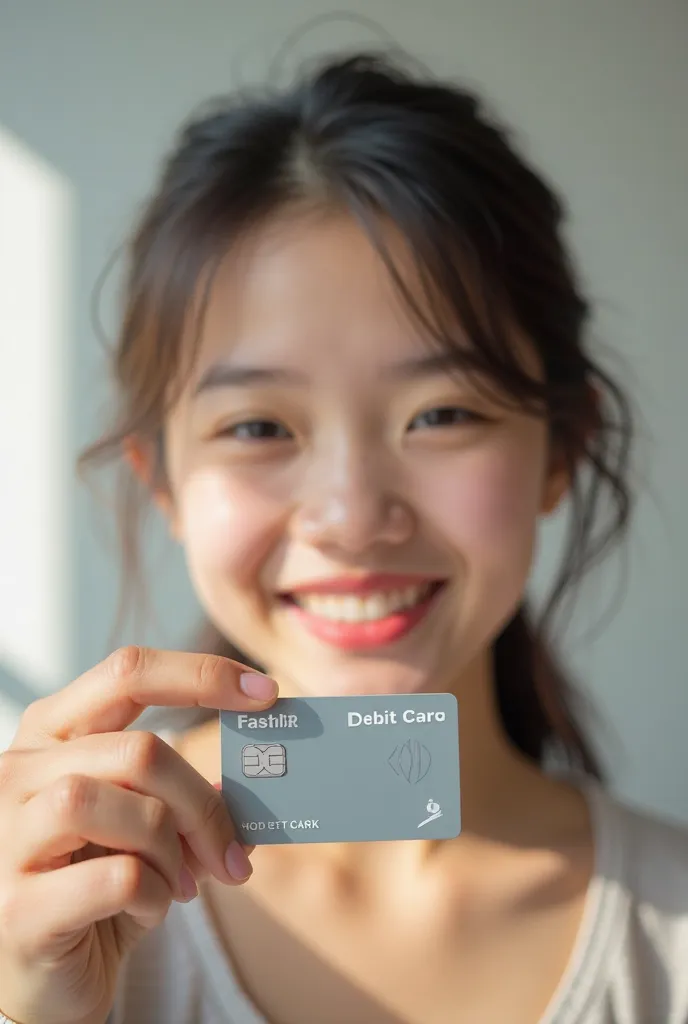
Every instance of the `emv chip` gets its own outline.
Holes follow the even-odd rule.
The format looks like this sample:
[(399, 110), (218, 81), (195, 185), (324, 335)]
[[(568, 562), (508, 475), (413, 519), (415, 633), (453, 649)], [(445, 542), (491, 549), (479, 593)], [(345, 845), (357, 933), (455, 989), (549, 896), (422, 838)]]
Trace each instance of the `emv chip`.
[(242, 770), (244, 775), (249, 778), (268, 777), (280, 777), (286, 774), (286, 748), (281, 744), (275, 743), (267, 744), (250, 744), (243, 747), (242, 752)]

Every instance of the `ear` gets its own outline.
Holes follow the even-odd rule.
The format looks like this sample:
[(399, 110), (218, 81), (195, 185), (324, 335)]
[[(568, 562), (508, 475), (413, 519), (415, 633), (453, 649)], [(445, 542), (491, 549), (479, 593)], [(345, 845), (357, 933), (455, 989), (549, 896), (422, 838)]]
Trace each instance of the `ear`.
[[(543, 490), (541, 513), (546, 516), (556, 511), (570, 489), (572, 473), (575, 468), (555, 443), (552, 447), (549, 467)], [(595, 383), (591, 382), (586, 385), (587, 395), (587, 403), (579, 424), (576, 464), (582, 459), (589, 443), (599, 429), (602, 422), (603, 393)]]
[(540, 515), (549, 516), (556, 512), (563, 501), (571, 485), (571, 466), (564, 449), (556, 439), (550, 437), (547, 468), (543, 480), (540, 507)]
[(570, 484), (570, 473), (562, 464), (551, 467), (544, 484), (541, 505), (541, 515), (548, 516), (553, 514), (559, 507), (568, 492)]
[(152, 443), (143, 441), (131, 435), (123, 443), (123, 452), (124, 458), (136, 476), (149, 492), (156, 506), (166, 520), (171, 536), (178, 540), (178, 526), (175, 506), (168, 488), (159, 485), (155, 480), (157, 465), (157, 454)]

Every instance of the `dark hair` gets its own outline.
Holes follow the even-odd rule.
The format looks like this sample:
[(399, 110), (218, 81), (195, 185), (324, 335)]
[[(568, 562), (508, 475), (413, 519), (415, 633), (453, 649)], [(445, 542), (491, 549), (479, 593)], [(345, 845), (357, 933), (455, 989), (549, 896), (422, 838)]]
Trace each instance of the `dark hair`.
[[(330, 60), (302, 74), (291, 88), (215, 101), (183, 128), (130, 243), (124, 314), (112, 365), (120, 404), (113, 428), (81, 456), (81, 466), (120, 455), (127, 438), (135, 435), (158, 451), (158, 483), (166, 479), (160, 429), (189, 365), (181, 335), (202, 282), (206, 298), (213, 274), (230, 243), (248, 229), (288, 205), (333, 205), (347, 210), (360, 222), (385, 262), (412, 315), (421, 322), (431, 342), (453, 353), (462, 370), (486, 376), (517, 404), (548, 420), (553, 454), (570, 475), (570, 528), (561, 571), (538, 629), (522, 606), (494, 643), (496, 693), (503, 726), (513, 745), (540, 764), (555, 743), (573, 764), (599, 777), (601, 769), (578, 720), (572, 688), (556, 664), (545, 638), (545, 625), (566, 591), (623, 530), (629, 517), (630, 498), (626, 479), (631, 431), (630, 405), (617, 384), (592, 359), (585, 347), (590, 308), (582, 295), (562, 237), (563, 204), (518, 152), (506, 131), (488, 116), (478, 98), (464, 89), (413, 73), (383, 55), (362, 54)], [(419, 303), (395, 266), (380, 229), (383, 221), (394, 223), (407, 241), (429, 302)], [(127, 570), (135, 568), (137, 512), (143, 495), (127, 466), (123, 497), (123, 535)], [(539, 356), (544, 374), (538, 381), (524, 368), (513, 343), (514, 326), (526, 334)], [(222, 637), (211, 631), (200, 648), (241, 657)], [(457, 323), (470, 344), (457, 339)]]

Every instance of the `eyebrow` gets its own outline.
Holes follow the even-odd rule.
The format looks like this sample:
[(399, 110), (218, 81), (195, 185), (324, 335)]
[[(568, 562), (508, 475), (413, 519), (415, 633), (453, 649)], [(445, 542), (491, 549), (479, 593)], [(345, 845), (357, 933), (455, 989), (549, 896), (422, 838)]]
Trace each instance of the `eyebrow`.
[[(203, 374), (194, 391), (195, 397), (207, 391), (225, 388), (236, 388), (274, 384), (297, 386), (307, 386), (309, 382), (307, 376), (291, 369), (275, 367), (232, 366), (226, 363), (216, 363)], [(403, 361), (384, 369), (384, 375), (394, 379), (411, 380), (443, 374), (464, 368), (470, 361), (468, 354), (458, 350), (436, 353)]]
[(209, 368), (202, 376), (194, 391), (194, 396), (210, 390), (253, 386), (263, 384), (288, 384), (305, 386), (308, 382), (306, 376), (293, 371), (282, 368), (274, 368), (231, 366), (225, 363), (218, 363)]
[(472, 364), (469, 350), (463, 351), (459, 348), (450, 351), (438, 352), (421, 357), (404, 361), (389, 368), (388, 372), (391, 377), (398, 379), (415, 379), (449, 373), (453, 370), (458, 371), (465, 369)]

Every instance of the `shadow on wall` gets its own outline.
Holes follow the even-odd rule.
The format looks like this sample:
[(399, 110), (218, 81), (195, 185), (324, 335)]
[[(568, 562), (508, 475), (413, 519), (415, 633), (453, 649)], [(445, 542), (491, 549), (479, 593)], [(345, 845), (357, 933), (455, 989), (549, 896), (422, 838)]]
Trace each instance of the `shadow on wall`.
[(18, 135), (0, 123), (0, 347), (2, 351), (0, 382), (0, 458), (3, 498), (0, 511), (0, 692), (22, 708), (40, 693), (46, 692), (67, 671), (72, 613), (67, 596), (72, 587), (69, 503), (70, 460), (69, 441), (69, 324), (74, 226), (74, 189), (61, 171)]

